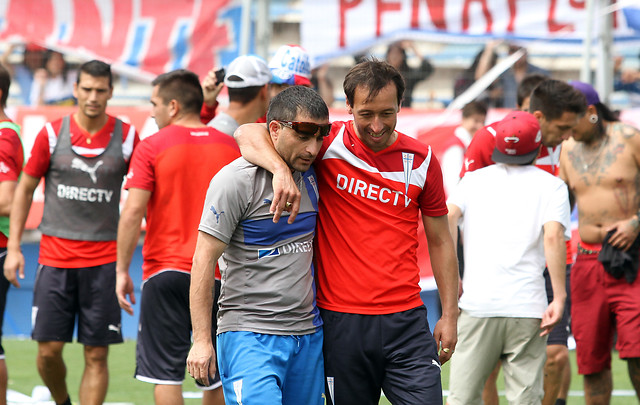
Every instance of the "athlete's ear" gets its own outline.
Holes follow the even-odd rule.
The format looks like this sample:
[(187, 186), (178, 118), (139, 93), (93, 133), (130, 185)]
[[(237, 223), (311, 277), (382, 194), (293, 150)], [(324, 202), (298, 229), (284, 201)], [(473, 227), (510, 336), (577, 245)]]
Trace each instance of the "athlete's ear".
[(175, 99), (171, 99), (169, 102), (168, 106), (168, 110), (170, 117), (174, 118), (178, 115), (180, 108), (179, 102)]
[(532, 114), (538, 121), (539, 123), (543, 122), (541, 121), (546, 118), (544, 114), (539, 110), (535, 110), (537, 111), (533, 111)]
[(275, 144), (275, 142), (278, 138), (280, 135), (280, 131), (282, 130), (282, 126), (278, 121), (274, 120), (273, 120), (269, 122), (268, 127), (269, 132), (272, 140)]
[(345, 103), (346, 105), (348, 114), (353, 114), (352, 107), (350, 105), (348, 99)]

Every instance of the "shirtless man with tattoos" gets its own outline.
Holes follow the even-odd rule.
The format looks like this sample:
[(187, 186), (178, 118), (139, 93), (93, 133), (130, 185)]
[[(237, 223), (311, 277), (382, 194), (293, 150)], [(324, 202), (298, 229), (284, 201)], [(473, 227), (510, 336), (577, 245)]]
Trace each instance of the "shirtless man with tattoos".
[(616, 347), (621, 358), (627, 361), (629, 374), (636, 393), (640, 399), (640, 298), (640, 278), (627, 275), (617, 278), (606, 271), (597, 257), (608, 235), (608, 244), (621, 251), (635, 253), (636, 261), (633, 268), (637, 277), (640, 223), (640, 130), (618, 121), (615, 115), (602, 103), (593, 87), (583, 82), (571, 82), (573, 86), (585, 95), (588, 105), (587, 112), (574, 129), (573, 137), (563, 144), (560, 161), (560, 175), (569, 187), (570, 193), (578, 208), (580, 242), (576, 261), (571, 272), (572, 328), (577, 344), (578, 372), (584, 375), (585, 404), (609, 404), (612, 392), (611, 355), (615, 331), (617, 335)]

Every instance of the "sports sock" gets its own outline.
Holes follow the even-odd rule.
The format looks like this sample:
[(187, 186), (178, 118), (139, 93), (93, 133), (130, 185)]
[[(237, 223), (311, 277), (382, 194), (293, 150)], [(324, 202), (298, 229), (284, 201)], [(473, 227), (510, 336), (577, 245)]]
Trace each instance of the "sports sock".
[(558, 398), (555, 403), (555, 405), (566, 405), (566, 401), (567, 400), (563, 399)]
[(69, 395), (66, 400), (62, 403), (58, 405), (72, 405)]

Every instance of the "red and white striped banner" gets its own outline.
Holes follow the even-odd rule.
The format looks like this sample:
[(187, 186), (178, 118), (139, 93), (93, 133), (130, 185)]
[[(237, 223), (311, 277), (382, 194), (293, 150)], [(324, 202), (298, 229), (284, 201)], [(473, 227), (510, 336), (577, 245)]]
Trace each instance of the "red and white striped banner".
[(151, 80), (159, 74), (179, 68), (189, 69), (201, 76), (218, 63), (217, 52), (231, 45), (237, 28), (222, 16), (233, 1), (229, 0), (75, 0), (0, 0), (0, 41), (34, 42), (40, 45), (85, 59), (99, 59), (112, 64), (115, 70), (145, 80)]
[[(378, 43), (398, 39), (414, 39), (444, 42), (483, 42), (491, 38), (499, 38), (525, 42), (537, 41), (552, 42), (559, 47), (580, 45), (585, 35), (587, 20), (586, 0), (350, 0), (304, 0), (301, 36), (303, 45), (319, 63), (337, 56), (357, 53)], [(614, 41), (621, 43), (640, 43), (640, 29), (632, 11), (633, 7), (601, 8), (609, 2), (595, 1), (599, 5), (594, 12), (596, 26), (592, 30), (592, 36), (597, 37), (597, 25), (604, 14), (613, 13)]]

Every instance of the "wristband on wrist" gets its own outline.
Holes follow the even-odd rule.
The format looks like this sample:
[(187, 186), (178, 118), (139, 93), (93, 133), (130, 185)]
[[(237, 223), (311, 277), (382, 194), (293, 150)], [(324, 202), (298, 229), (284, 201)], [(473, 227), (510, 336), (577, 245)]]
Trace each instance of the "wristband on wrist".
[(639, 211), (631, 218), (630, 222), (631, 226), (636, 230), (640, 227), (640, 211)]

